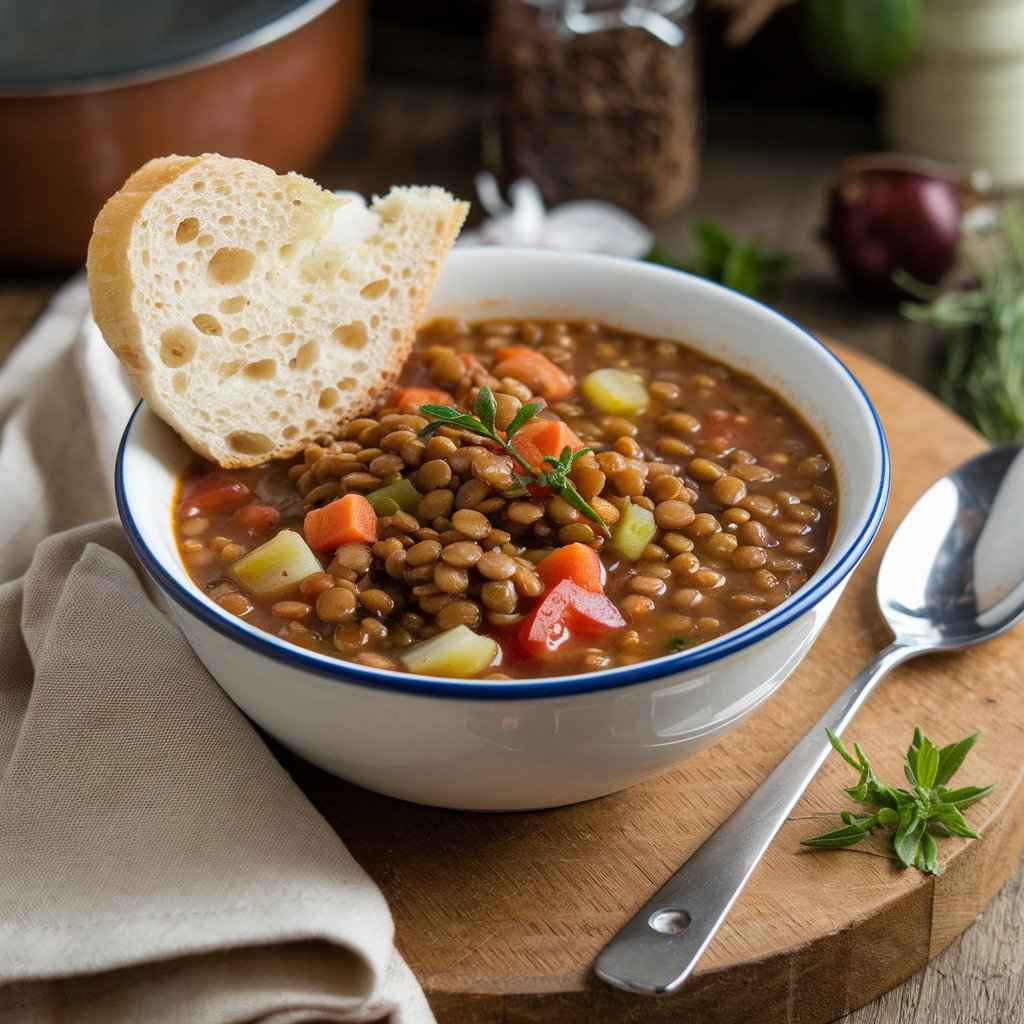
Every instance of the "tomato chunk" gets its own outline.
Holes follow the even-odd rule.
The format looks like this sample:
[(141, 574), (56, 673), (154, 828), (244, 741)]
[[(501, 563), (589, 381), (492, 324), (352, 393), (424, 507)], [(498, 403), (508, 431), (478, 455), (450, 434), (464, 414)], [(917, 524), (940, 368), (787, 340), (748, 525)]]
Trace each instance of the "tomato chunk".
[(722, 438), (735, 447), (744, 449), (756, 446), (760, 440), (760, 428), (747, 417), (727, 410), (712, 410), (703, 416), (703, 426), (704, 436), (711, 438)]
[(250, 488), (236, 478), (223, 474), (213, 474), (201, 478), (182, 495), (181, 505), (185, 507), (195, 507), (206, 513), (230, 510), (248, 502), (252, 495)]
[(360, 494), (350, 493), (331, 502), (322, 508), (314, 509), (307, 513), (304, 521), (303, 530), (307, 542), (314, 551), (321, 552), (333, 551), (342, 544), (353, 543), (372, 543), (376, 541), (378, 522), (376, 513), (367, 498)]
[(625, 621), (616, 607), (605, 595), (585, 590), (571, 580), (565, 579), (545, 594), (521, 626), (518, 638), (520, 646), (533, 657), (545, 657), (554, 653), (575, 635), (586, 636), (599, 636), (625, 625)]
[(271, 506), (260, 504), (251, 504), (243, 507), (234, 513), (233, 519), (246, 530), (256, 533), (266, 532), (273, 528), (280, 521), (281, 515), (279, 511)]
[(569, 395), (573, 387), (573, 380), (549, 359), (533, 349), (523, 346), (504, 346), (495, 352), (495, 364), (492, 371), (495, 377), (511, 377), (524, 383), (535, 393), (550, 401), (558, 400)]
[(603, 593), (605, 570), (598, 554), (592, 547), (576, 542), (558, 548), (537, 564), (537, 571), (548, 588), (552, 588), (567, 578), (589, 592)]

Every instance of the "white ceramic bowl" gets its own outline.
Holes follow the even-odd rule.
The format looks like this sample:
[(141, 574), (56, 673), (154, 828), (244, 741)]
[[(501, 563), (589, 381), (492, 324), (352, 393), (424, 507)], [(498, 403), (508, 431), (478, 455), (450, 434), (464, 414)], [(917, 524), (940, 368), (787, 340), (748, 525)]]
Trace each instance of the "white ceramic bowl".
[(821, 435), (834, 459), (840, 493), (836, 537), (826, 560), (800, 591), (767, 615), (721, 638), (654, 661), (582, 675), (502, 682), (448, 680), (371, 669), (301, 650), (226, 613), (192, 583), (176, 551), (171, 520), (176, 478), (190, 457), (183, 443), (142, 404), (131, 418), (118, 453), (117, 494), (121, 518), (139, 557), (162, 591), (190, 643), (211, 673), (244, 712), (288, 747), (326, 770), (373, 790), (416, 802), (463, 809), (504, 810), (556, 806), (608, 794), (660, 772), (709, 745), (772, 694), (806, 655), (879, 527), (890, 486), (886, 441), (874, 409), (850, 372), (811, 335), (764, 306), (704, 280), (650, 264), (579, 254), (485, 248), (456, 250), (449, 259), (431, 303), (430, 314), (469, 318), (525, 317), (591, 319), (651, 336), (678, 339), (747, 372), (781, 393)]

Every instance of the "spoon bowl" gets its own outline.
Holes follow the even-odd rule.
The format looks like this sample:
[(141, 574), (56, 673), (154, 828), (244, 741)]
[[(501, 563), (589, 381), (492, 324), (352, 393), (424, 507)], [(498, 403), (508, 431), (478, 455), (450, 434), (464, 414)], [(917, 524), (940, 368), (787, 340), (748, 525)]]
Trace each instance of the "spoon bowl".
[(880, 567), (877, 585), (878, 605), (900, 645), (932, 650), (952, 650), (980, 643), (1010, 628), (1024, 613), (1024, 545), (1020, 544), (1021, 512), (1024, 507), (1024, 460), (1021, 445), (1009, 445), (984, 452), (934, 484), (916, 503), (893, 536)]

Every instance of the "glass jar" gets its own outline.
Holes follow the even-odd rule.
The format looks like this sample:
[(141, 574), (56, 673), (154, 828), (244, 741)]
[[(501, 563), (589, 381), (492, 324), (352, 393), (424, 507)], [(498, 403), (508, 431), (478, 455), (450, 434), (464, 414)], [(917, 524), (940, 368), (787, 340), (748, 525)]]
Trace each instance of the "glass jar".
[(696, 0), (495, 0), (490, 49), (493, 67), (501, 174), (507, 181), (524, 175), (535, 180), (550, 205), (572, 198), (606, 199), (648, 220), (666, 216), (695, 191), (698, 167), (698, 93), (693, 15)]

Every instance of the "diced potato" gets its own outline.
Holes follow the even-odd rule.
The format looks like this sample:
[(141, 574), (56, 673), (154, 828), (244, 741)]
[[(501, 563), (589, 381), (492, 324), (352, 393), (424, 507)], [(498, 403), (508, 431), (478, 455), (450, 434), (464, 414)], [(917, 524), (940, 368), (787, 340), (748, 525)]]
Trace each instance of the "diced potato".
[(381, 516), (393, 514), (397, 509), (411, 513), (416, 511), (422, 495), (406, 477), (395, 482), (375, 490), (367, 494), (367, 498), (377, 514)]
[(475, 633), (464, 625), (460, 625), (405, 650), (399, 657), (409, 671), (429, 675), (462, 678), (473, 677), (493, 664), (498, 648), (497, 643), (492, 639)]
[(653, 513), (645, 508), (631, 503), (627, 507), (613, 530), (611, 546), (625, 558), (632, 561), (640, 559), (644, 550), (656, 534), (657, 527)]
[(297, 590), (302, 580), (314, 573), (322, 571), (320, 562), (301, 535), (293, 530), (283, 530), (270, 540), (249, 552), (231, 566), (231, 573), (247, 592), (257, 597), (274, 598), (283, 597)]
[(584, 395), (597, 410), (611, 415), (631, 416), (646, 409), (650, 401), (647, 389), (638, 375), (629, 371), (611, 368), (604, 368), (592, 372), (583, 379), (581, 386)]

